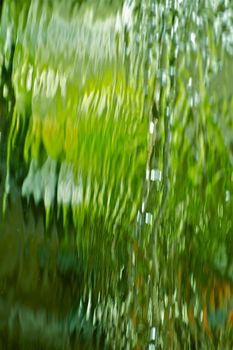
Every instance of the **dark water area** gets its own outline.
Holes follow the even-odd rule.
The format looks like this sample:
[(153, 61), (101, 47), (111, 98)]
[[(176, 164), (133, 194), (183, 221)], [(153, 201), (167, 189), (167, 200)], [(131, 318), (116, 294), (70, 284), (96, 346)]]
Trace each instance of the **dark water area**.
[[(19, 194), (15, 193), (7, 213), (1, 220), (0, 229), (1, 233), (0, 244), (1, 263), (0, 276), (0, 344), (2, 349), (90, 349), (94, 348), (101, 349), (103, 345), (103, 332), (85, 318), (87, 305), (82, 300), (81, 287), (84, 279), (83, 262), (76, 252), (76, 247), (74, 243), (61, 249), (55, 227), (48, 237), (45, 233), (42, 211), (37, 210), (37, 216), (35, 221), (35, 214), (28, 205), (23, 207)], [(25, 210), (27, 215), (27, 220), (25, 220)]]

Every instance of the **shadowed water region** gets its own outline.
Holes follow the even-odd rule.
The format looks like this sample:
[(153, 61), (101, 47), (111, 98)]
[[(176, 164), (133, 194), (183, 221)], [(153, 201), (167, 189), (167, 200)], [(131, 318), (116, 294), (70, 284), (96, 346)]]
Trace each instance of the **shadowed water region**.
[(1, 3), (0, 38), (0, 334), (0, 349), (157, 349), (233, 349), (233, 226), (232, 222), (233, 168), (233, 108), (232, 69), (233, 43), (233, 6), (229, 0), (208, 1), (110, 0), (92, 1), (84, 0), (24, 1), (5, 0)]

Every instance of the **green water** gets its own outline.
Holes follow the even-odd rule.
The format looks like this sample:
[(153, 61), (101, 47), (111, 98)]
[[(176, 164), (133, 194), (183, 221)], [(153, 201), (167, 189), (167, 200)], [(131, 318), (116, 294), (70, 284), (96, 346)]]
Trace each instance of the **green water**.
[(104, 349), (232, 349), (233, 295), (232, 224), (233, 156), (232, 41), (233, 5), (228, 1), (161, 1), (157, 0), (129, 1), (56, 1), (50, 2), (5, 0), (1, 6), (0, 45), (1, 80), (0, 89), (0, 196), (2, 209), (0, 213), (0, 333), (2, 348), (11, 349)]

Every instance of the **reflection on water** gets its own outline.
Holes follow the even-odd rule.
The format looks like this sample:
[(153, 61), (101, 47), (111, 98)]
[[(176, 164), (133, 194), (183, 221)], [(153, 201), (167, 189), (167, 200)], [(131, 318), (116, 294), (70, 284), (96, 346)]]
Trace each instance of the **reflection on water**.
[(0, 48), (1, 79), (0, 84), (0, 189), (2, 209), (0, 215), (0, 339), (2, 346), (39, 349), (201, 349), (232, 348), (233, 299), (232, 222), (233, 158), (233, 103), (231, 86), (233, 43), (233, 5), (228, 1), (167, 1), (151, 0), (99, 1), (77, 0), (45, 2), (4, 0), (1, 7)]

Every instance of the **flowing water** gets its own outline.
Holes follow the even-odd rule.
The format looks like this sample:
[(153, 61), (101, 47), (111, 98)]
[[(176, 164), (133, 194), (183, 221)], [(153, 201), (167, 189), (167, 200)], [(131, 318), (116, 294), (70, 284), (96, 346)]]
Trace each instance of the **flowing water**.
[(4, 0), (1, 6), (0, 39), (0, 271), (0, 346), (4, 349), (233, 349), (233, 201), (233, 90), (232, 86), (233, 26), (233, 6), (229, 0), (162, 0), (105, 0), (97, 1), (79, 0), (55, 1)]

